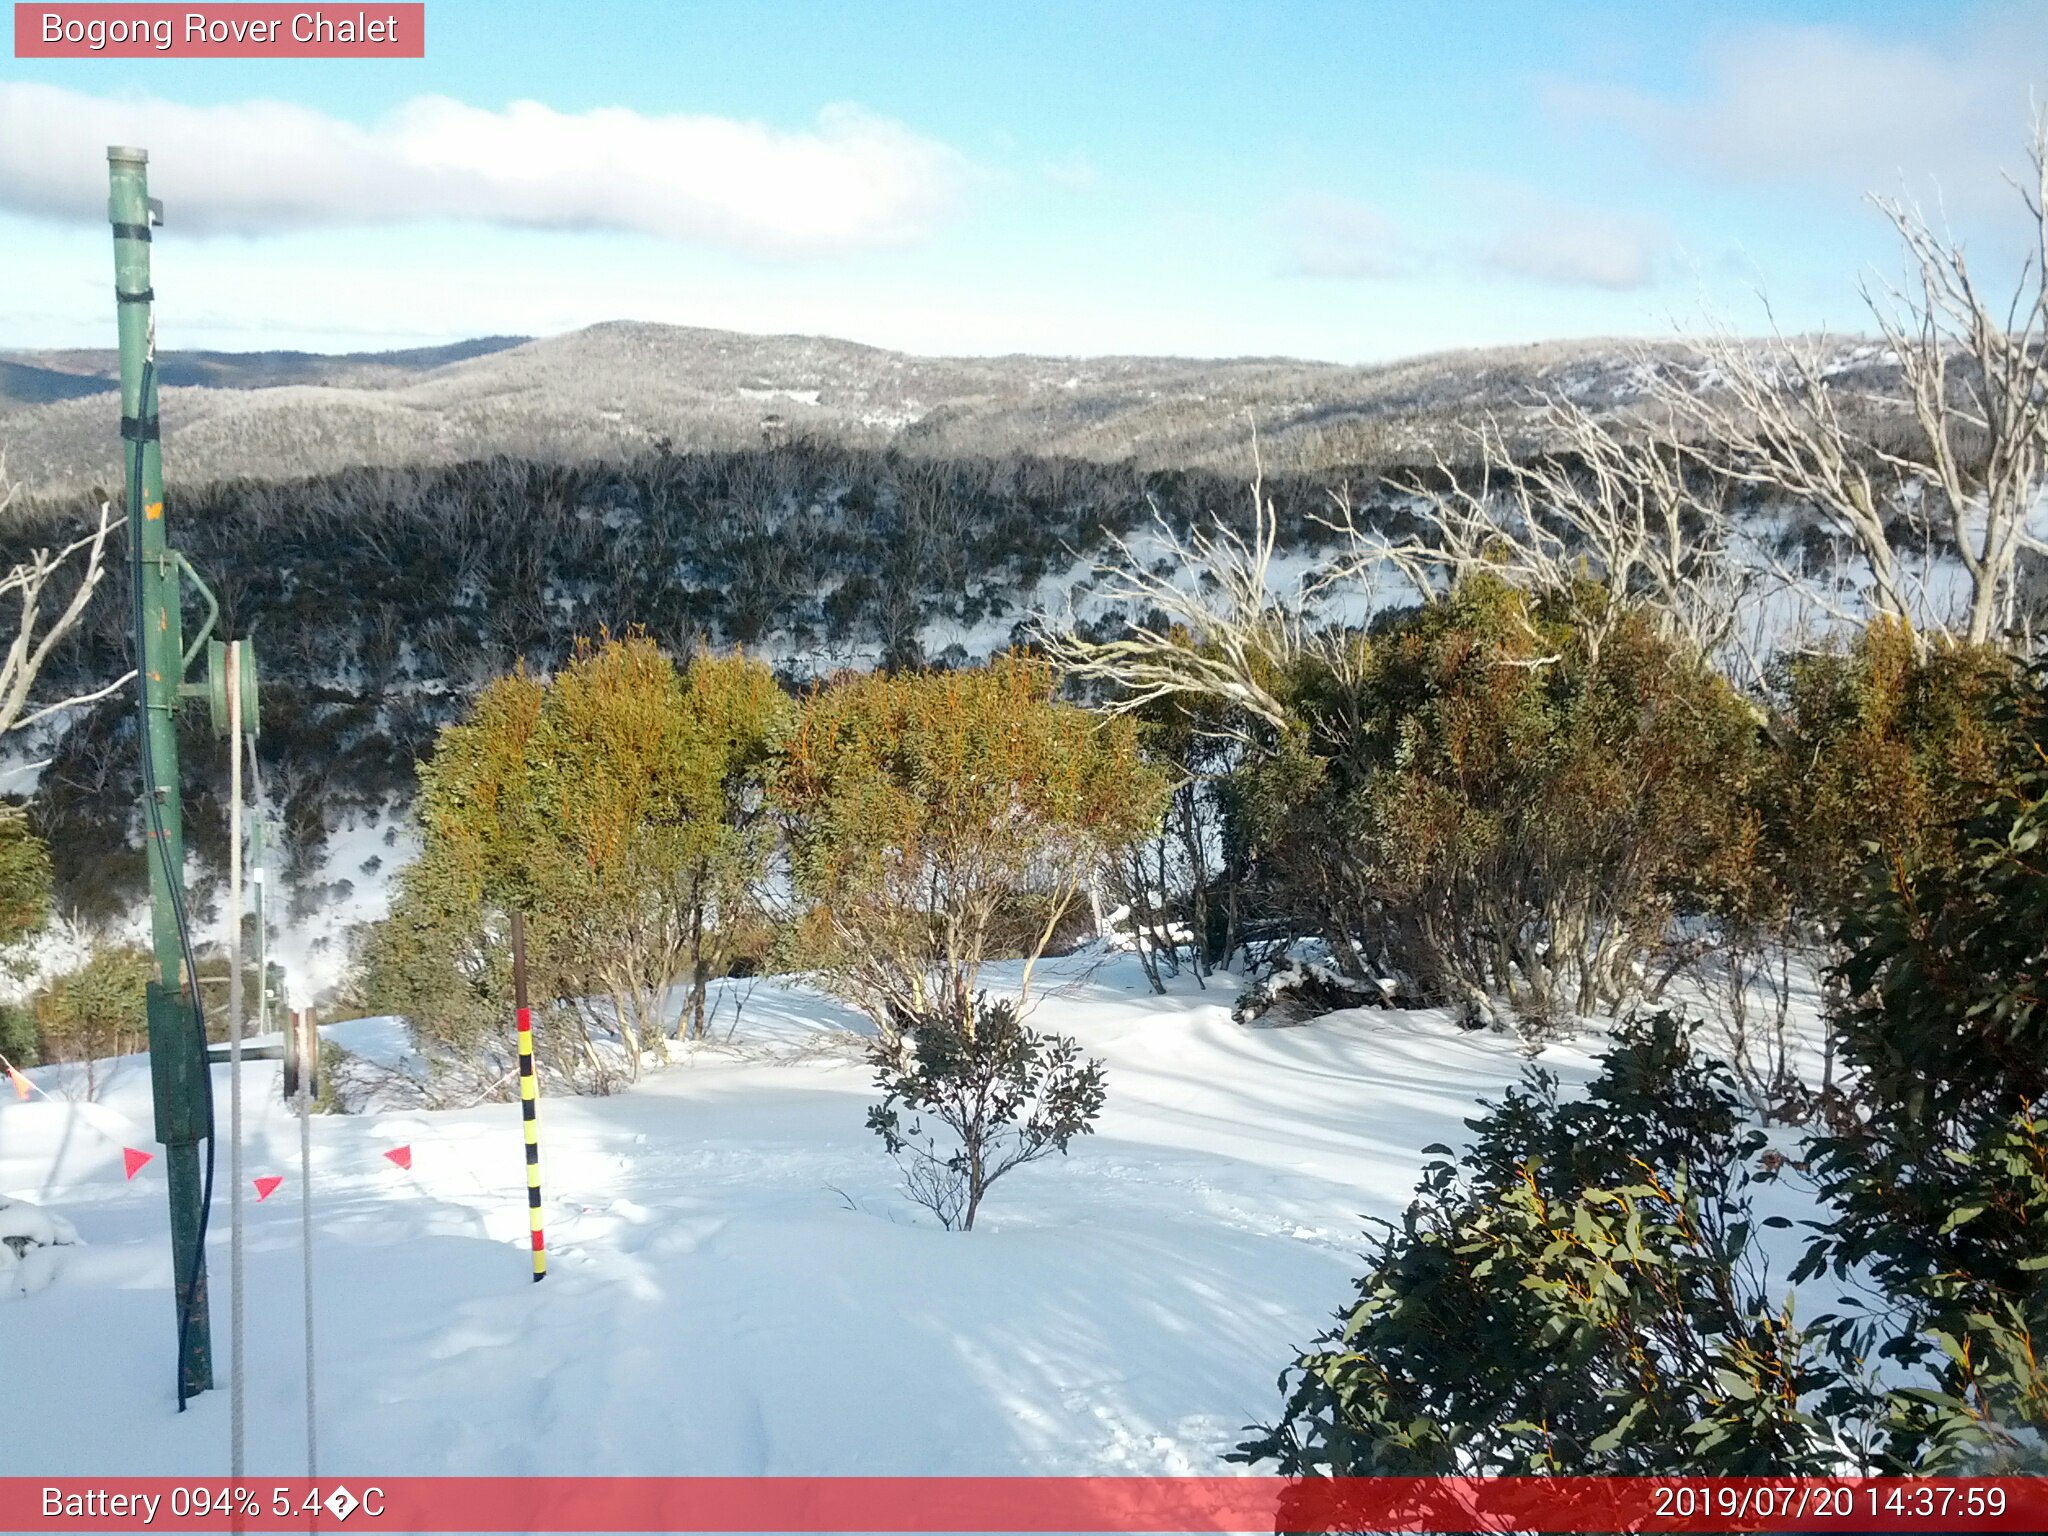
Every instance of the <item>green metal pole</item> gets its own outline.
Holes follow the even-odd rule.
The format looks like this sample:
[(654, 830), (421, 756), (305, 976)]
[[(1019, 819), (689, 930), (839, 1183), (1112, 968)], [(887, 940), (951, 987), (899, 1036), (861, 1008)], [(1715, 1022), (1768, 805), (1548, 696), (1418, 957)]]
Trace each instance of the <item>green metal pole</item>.
[(108, 152), (120, 349), (123, 459), (141, 630), (137, 667), (143, 728), (147, 736), (144, 826), (151, 886), (156, 977), (149, 989), (149, 1038), (158, 1140), (165, 1146), (179, 1331), (181, 1397), (211, 1389), (212, 1377), (204, 1253), (200, 1241), (203, 1187), (197, 1141), (209, 1131), (211, 1084), (191, 991), (197, 979), (185, 976), (179, 920), (184, 859), (176, 714), (183, 675), (180, 577), (167, 540), (154, 370), (145, 367), (154, 357), (150, 223), (145, 150), (113, 147)]

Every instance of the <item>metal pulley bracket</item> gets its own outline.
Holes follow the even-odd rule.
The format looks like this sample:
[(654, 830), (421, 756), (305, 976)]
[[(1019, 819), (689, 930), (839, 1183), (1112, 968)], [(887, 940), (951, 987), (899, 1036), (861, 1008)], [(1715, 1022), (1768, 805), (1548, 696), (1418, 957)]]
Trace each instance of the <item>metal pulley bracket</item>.
[(230, 642), (210, 639), (207, 643), (207, 673), (205, 685), (211, 722), (216, 736), (225, 738), (231, 729), (227, 682), (228, 646), (238, 647), (237, 662), (242, 726), (245, 734), (252, 738), (260, 733), (258, 674), (252, 640), (241, 639)]

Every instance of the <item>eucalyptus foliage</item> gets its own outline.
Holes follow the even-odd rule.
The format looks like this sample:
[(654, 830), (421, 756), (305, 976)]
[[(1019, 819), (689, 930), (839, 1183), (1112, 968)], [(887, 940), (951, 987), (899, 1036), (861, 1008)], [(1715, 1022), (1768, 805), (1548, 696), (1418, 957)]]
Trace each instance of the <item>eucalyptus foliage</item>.
[(1472, 1124), (1477, 1139), (1461, 1158), (1440, 1144), (1402, 1224), (1386, 1228), (1340, 1324), (1283, 1375), (1284, 1415), (1239, 1448), (1238, 1459), (1274, 1463), (1286, 1475), (1366, 1475), (1821, 1471), (1829, 1464), (1829, 1432), (1806, 1413), (1802, 1399), (1828, 1382), (1784, 1307), (1772, 1305), (1753, 1242), (1745, 1163), (1755, 1144), (1737, 1133), (1737, 1097), (1727, 1072), (1691, 1049), (1691, 1027), (1663, 1013), (1626, 1028), (1585, 1099), (1561, 1103), (1552, 1074), (1531, 1066), (1524, 1083)]
[(977, 995), (964, 1015), (929, 1014), (901, 1021), (897, 1048), (879, 1047), (873, 1055), (884, 1100), (869, 1110), (868, 1124), (903, 1168), (909, 1197), (932, 1212), (946, 1229), (971, 1230), (990, 1186), (1013, 1169), (1055, 1153), (1064, 1155), (1074, 1137), (1088, 1134), (1104, 1103), (1103, 1063), (1082, 1057), (1073, 1038), (1042, 1034), (1023, 1024), (1013, 1003)]

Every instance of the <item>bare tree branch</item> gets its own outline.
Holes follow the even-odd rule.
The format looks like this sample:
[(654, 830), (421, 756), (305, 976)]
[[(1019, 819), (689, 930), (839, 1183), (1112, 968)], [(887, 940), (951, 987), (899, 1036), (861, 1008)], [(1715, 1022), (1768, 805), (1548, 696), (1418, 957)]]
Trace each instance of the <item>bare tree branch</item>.
[(1551, 448), (1533, 457), (1517, 456), (1498, 420), (1489, 419), (1472, 432), (1477, 474), (1461, 477), (1439, 454), (1434, 475), (1397, 482), (1426, 524), (1424, 533), (1397, 541), (1359, 527), (1348, 497), (1339, 495), (1329, 525), (1346, 536), (1350, 551), (1325, 574), (1318, 588), (1372, 582), (1379, 566), (1392, 567), (1425, 603), (1480, 569), (1527, 590), (1562, 595), (1573, 604), (1591, 645), (1599, 646), (1629, 608), (1647, 608), (1664, 635), (1704, 659), (1726, 652), (1761, 576), (1753, 562), (1737, 557), (1724, 483), (1693, 465), (1667, 422), (1614, 425), (1566, 399), (1547, 400), (1536, 423)]
[[(2031, 127), (2028, 179), (2009, 178), (2031, 225), (2030, 250), (2009, 298), (1998, 304), (1979, 285), (1962, 245), (1911, 204), (1874, 198), (1900, 240), (1909, 275), (1903, 284), (1866, 284), (1863, 293), (1901, 379), (1903, 403), (1838, 385), (1824, 340), (1791, 341), (1776, 331), (1761, 348), (1721, 333), (1695, 345), (1700, 376), (1684, 380), (1653, 371), (1653, 395), (1685, 431), (1692, 454), (1724, 476), (1801, 500), (1854, 548), (1863, 563), (1866, 613), (1897, 617), (1922, 631), (1984, 644), (2012, 634), (2018, 621), (2019, 554), (2048, 548), (2032, 520), (2048, 514), (2048, 260), (2048, 113), (2040, 113)], [(1901, 525), (1924, 536), (1938, 526), (1967, 578), (1967, 602), (1956, 613), (1930, 591), (1928, 570), (1902, 554), (1894, 530)], [(1898, 427), (1904, 446), (1880, 429)]]
[(1277, 514), (1264, 492), (1262, 471), (1252, 482), (1253, 523), (1247, 536), (1215, 520), (1208, 531), (1197, 527), (1184, 539), (1155, 507), (1153, 522), (1162, 551), (1151, 564), (1123, 537), (1111, 535), (1114, 556), (1098, 565), (1110, 601), (1131, 605), (1141, 622), (1122, 638), (1103, 642), (1087, 641), (1071, 631), (1044, 635), (1047, 654), (1071, 676), (1114, 686), (1109, 708), (1122, 713), (1169, 696), (1221, 702), (1276, 730), (1285, 728), (1288, 713), (1269, 688), (1275, 670), (1318, 643), (1305, 622), (1302, 602), (1286, 603), (1274, 595), (1272, 566), (1277, 536)]
[[(119, 682), (92, 694), (29, 710), (29, 696), (39, 674), (57, 644), (77, 625), (105, 573), (106, 542), (114, 525), (113, 509), (103, 500), (95, 529), (58, 550), (36, 549), (0, 578), (0, 600), (11, 596), (20, 603), (16, 631), (0, 660), (0, 737), (64, 708), (102, 696), (120, 686)], [(56, 614), (46, 616), (43, 607), (51, 583), (76, 559), (80, 561), (77, 583), (68, 602)], [(0, 515), (11, 506), (20, 489), (7, 480), (4, 458), (0, 458)]]

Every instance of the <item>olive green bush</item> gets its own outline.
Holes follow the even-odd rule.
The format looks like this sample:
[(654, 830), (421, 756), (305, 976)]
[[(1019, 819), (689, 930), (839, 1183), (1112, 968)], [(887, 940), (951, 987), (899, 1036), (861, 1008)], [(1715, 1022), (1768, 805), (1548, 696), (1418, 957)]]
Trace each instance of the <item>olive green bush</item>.
[(1575, 606), (1482, 577), (1347, 644), (1313, 653), (1280, 682), (1291, 720), (1241, 772), (1255, 880), (1308, 931), (1325, 936), (1341, 968), (1357, 977), (1401, 976), (1416, 997), (1540, 1019), (1618, 1006), (1645, 990), (1651, 961), (1678, 915), (1711, 906), (1751, 852), (1745, 810), (1759, 755), (1755, 715), (1724, 681), (1656, 632), (1646, 616), (1626, 612), (1598, 638), (1573, 618)]

